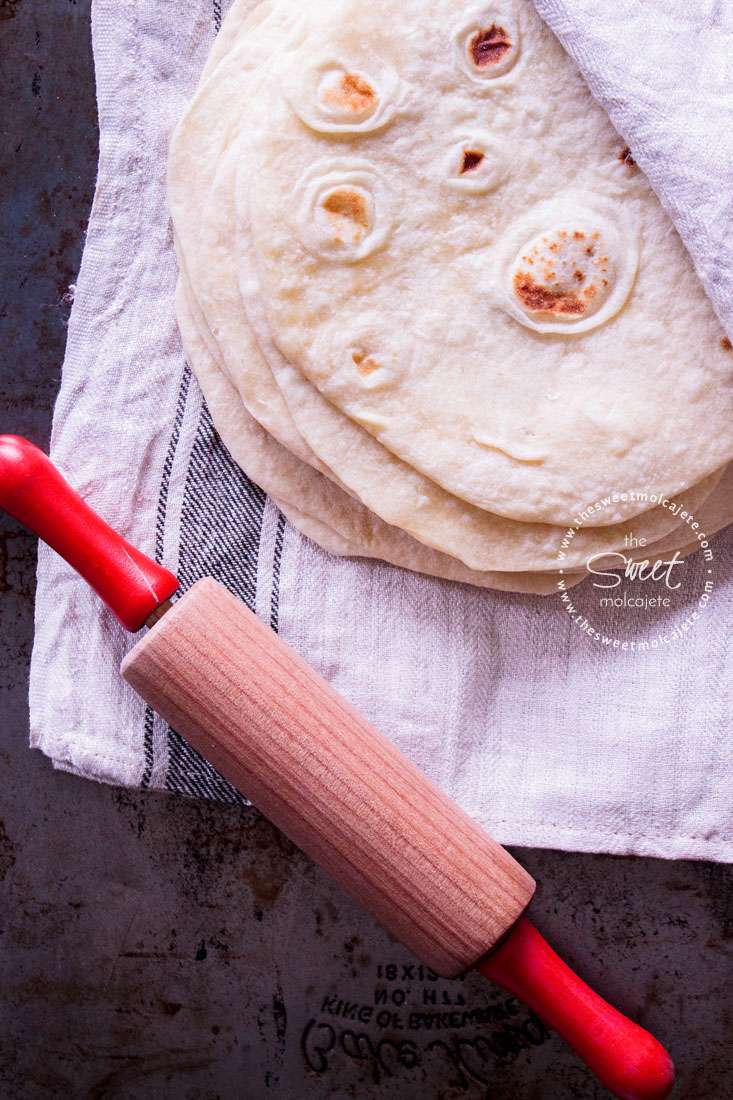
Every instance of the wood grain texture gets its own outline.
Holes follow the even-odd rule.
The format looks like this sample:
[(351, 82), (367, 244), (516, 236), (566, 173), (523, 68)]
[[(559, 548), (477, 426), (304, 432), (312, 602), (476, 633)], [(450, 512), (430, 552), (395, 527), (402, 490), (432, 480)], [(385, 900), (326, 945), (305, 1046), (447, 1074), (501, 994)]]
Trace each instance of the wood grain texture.
[(206, 578), (192, 587), (132, 650), (122, 665), (122, 674), (135, 690), (257, 807), (430, 967), (443, 976), (452, 977), (470, 968), (497, 943), (527, 907), (535, 883), (519, 864), (261, 621), (217, 582)]

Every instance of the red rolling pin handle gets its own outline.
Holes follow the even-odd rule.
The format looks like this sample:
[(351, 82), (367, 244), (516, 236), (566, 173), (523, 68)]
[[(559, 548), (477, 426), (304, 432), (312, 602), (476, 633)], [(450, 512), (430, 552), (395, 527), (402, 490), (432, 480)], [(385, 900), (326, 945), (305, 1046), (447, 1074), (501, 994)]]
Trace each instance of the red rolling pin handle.
[[(607, 1088), (621, 1100), (664, 1100), (673, 1086), (674, 1073), (671, 1059), (656, 1039), (616, 1011), (586, 985), (560, 960), (526, 917), (520, 919), (497, 949), (477, 969), (529, 1004), (576, 1050)], [(16, 436), (0, 436), (0, 506), (45, 540), (83, 576), (128, 630), (136, 631), (179, 586), (176, 577), (131, 546), (96, 515), (72, 489), (39, 448)]]
[(581, 1057), (605, 1086), (620, 1100), (665, 1100), (674, 1084), (674, 1066), (668, 1054), (653, 1036), (617, 1011), (586, 985), (558, 956), (528, 919), (522, 917), (505, 941), (478, 968), (479, 972), (517, 996), (537, 1012)]
[(174, 574), (151, 560), (127, 542), (94, 513), (65, 480), (46, 455), (26, 439), (10, 435), (0, 436), (0, 507), (33, 531), (64, 558), (89, 584), (128, 631), (137, 632), (156, 608), (177, 590), (179, 583)]

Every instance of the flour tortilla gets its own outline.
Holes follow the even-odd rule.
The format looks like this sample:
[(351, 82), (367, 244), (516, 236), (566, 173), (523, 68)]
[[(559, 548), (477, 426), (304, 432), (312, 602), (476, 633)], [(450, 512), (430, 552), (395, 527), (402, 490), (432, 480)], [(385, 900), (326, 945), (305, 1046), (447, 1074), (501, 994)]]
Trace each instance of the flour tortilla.
[[(204, 170), (203, 175), (210, 169), (211, 165), (215, 167), (218, 157), (226, 146), (229, 137), (234, 127), (227, 134), (227, 124), (223, 116), (216, 122), (215, 135), (216, 139), (211, 149), (206, 149), (206, 141), (193, 141), (191, 146), (179, 160), (179, 170), (182, 160), (184, 169), (178, 178), (178, 188), (179, 200), (183, 196), (183, 204), (185, 208), (187, 198), (190, 198), (190, 189), (191, 179), (190, 168), (192, 155), (195, 164), (199, 169), (203, 165)], [(323, 545), (330, 539), (330, 544), (329, 548), (336, 547), (335, 552), (361, 552), (356, 543), (350, 542), (336, 531), (333, 531), (320, 521), (314, 517), (298, 511), (297, 506), (283, 502), (286, 510), (290, 512), (294, 517), (299, 516), (301, 529), (308, 524), (312, 524), (315, 531), (320, 522), (320, 540)], [(212, 348), (215, 352), (218, 346), (208, 329), (200, 309), (198, 321), (203, 337), (207, 341), (206, 350), (210, 355)], [(300, 446), (304, 448), (303, 454), (308, 454), (307, 461), (318, 464), (318, 458), (306, 447), (297, 431), (290, 441), (294, 447), (298, 446), (297, 440), (300, 440)], [(257, 19), (251, 21), (251, 25), (268, 24), (264, 17), (266, 8), (268, 17), (271, 15), (273, 5), (261, 5), (256, 14)], [(282, 35), (284, 25), (282, 21), (277, 25), (270, 23), (269, 30), (271, 34), (271, 42)], [(219, 88), (212, 95), (218, 98), (220, 104), (229, 102), (230, 98), (227, 91), (231, 93), (231, 89)], [(199, 116), (199, 137), (208, 139), (209, 135), (206, 129), (206, 118), (203, 119), (204, 125), (202, 130), (200, 124), (202, 120)], [(395, 554), (389, 559), (389, 550), (384, 548), (377, 550), (377, 555), (393, 561)], [(215, 72), (219, 65), (213, 65), (214, 51), (212, 51), (212, 57), (207, 68), (210, 73)], [(485, 572), (480, 580), (473, 579), (471, 583), (487, 583)], [(171, 177), (175, 177), (174, 163), (175, 156), (171, 160), (172, 170)], [(185, 259), (182, 246), (180, 256), (185, 266)], [(238, 6), (241, 10), (245, 10), (245, 4), (241, 2)], [(219, 61), (223, 62), (227, 60), (223, 52)], [(191, 235), (188, 235), (189, 252), (191, 243)], [(196, 211), (195, 204), (193, 204), (194, 219)], [(186, 229), (184, 225), (183, 236), (186, 237)], [(179, 228), (180, 217), (175, 228)], [(329, 475), (333, 478), (333, 472), (329, 470)], [(315, 534), (316, 539), (319, 540), (319, 535)], [(240, 75), (243, 68), (240, 64)], [(257, 33), (263, 33), (260, 28)], [(415, 568), (422, 568), (419, 564)], [(387, 527), (388, 532), (393, 530)], [(399, 536), (401, 532), (394, 533)], [(233, 41), (236, 36), (231, 36)], [(407, 541), (412, 542), (408, 537)]]
[[(250, 177), (248, 209), (267, 324), (280, 351), (331, 402), (412, 467), (473, 505), (520, 520), (568, 524), (578, 507), (623, 488), (677, 493), (719, 468), (732, 457), (733, 357), (719, 343), (723, 334), (676, 233), (642, 174), (619, 158), (622, 142), (558, 43), (526, 0), (509, 6), (521, 27), (521, 58), (509, 73), (478, 88), (455, 61), (453, 32), (468, 15), (451, 0), (430, 3), (346, 0), (308, 9), (309, 34), (297, 50), (277, 57), (257, 98), (258, 129), (250, 128), (247, 149)], [(579, 272), (601, 303), (599, 311), (558, 320), (537, 314), (519, 321), (512, 274), (534, 238), (577, 232), (606, 255), (609, 263)], [(313, 126), (311, 101), (294, 110), (298, 80), (305, 100), (315, 86), (311, 71), (330, 65), (380, 84), (382, 68), (399, 74), (398, 109), (382, 128), (331, 134)], [(483, 129), (511, 168), (499, 186), (478, 196), (446, 187), (445, 155), (466, 130)], [(357, 215), (340, 217), (323, 203), (360, 195)], [(621, 504), (603, 522), (639, 513), (639, 505)], [(341, 253), (327, 233), (330, 213), (343, 240)], [(551, 290), (545, 255), (537, 288)], [(367, 360), (379, 365), (367, 375), (358, 369)]]
[[(401, 524), (425, 542), (439, 522), (437, 548), (451, 552), (476, 570), (553, 568), (559, 536), (553, 528), (535, 529), (493, 517), (448, 498), (431, 482), (407, 468), (390, 496), (389, 478), (404, 465), (356, 426), (339, 422), (335, 431), (356, 433), (386, 469), (387, 480), (385, 496), (390, 511), (383, 517), (389, 522)], [(231, 242), (229, 187), (219, 185), (213, 190), (206, 206), (198, 249), (188, 241), (189, 251), (193, 251), (198, 296), (203, 296), (205, 313), (211, 318), (229, 375), (236, 378), (248, 409), (264, 427), (297, 456), (325, 472), (312, 453), (308, 453), (276, 391), (262, 357), (258, 355), (237, 302), (228, 249)], [(580, 565), (588, 554), (621, 545), (626, 528), (606, 531), (596, 539), (589, 530), (577, 542), (574, 565)], [(645, 517), (637, 534), (652, 539), (665, 533), (676, 522), (668, 511), (658, 509)], [(174, 184), (189, 198), (196, 179), (196, 161), (186, 157), (184, 148), (178, 155), (183, 158)], [(372, 506), (380, 485), (378, 473), (362, 465), (358, 468), (363, 479), (358, 488)], [(200, 159), (202, 134), (217, 132), (191, 109), (188, 115), (200, 140), (193, 146)], [(697, 508), (713, 481), (696, 489), (688, 506)], [(232, 149), (220, 152), (220, 172), (231, 171)], [(177, 235), (185, 238), (188, 219), (176, 216)], [(208, 103), (215, 104), (220, 99), (212, 87)], [(242, 69), (242, 59), (237, 57), (237, 68)], [(423, 506), (416, 510), (416, 500)]]
[[(177, 286), (176, 305), (187, 359), (198, 364), (203, 392), (224, 442), (240, 466), (270, 495), (293, 524), (329, 552), (337, 555), (378, 558), (399, 566), (446, 579), (509, 591), (537, 594), (550, 594), (557, 591), (557, 573), (475, 573), (449, 557), (431, 551), (402, 532), (389, 529), (320, 474), (285, 451), (253, 420), (239, 402), (228, 380), (211, 356), (195, 322), (183, 277)], [(585, 570), (574, 574), (568, 570), (565, 574), (566, 588), (574, 587), (586, 578)], [(708, 532), (713, 533), (713, 518), (702, 509), (699, 517)], [(650, 560), (655, 562), (660, 551), (671, 549), (654, 544), (646, 552)], [(315, 503), (320, 515), (314, 515), (302, 509), (312, 507)], [(699, 548), (696, 544), (685, 548), (682, 556)], [(733, 470), (727, 473), (729, 490), (733, 482)]]

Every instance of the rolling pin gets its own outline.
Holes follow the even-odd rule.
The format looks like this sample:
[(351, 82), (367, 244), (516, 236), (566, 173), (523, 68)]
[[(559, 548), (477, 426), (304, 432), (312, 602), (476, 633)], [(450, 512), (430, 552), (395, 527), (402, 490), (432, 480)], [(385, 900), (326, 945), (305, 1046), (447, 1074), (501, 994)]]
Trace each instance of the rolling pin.
[(607, 1088), (621, 1100), (664, 1100), (673, 1086), (672, 1060), (655, 1038), (611, 1007), (563, 963), (524, 914), (535, 887), (527, 872), (440, 789), (247, 608), (214, 579), (202, 578), (176, 601), (177, 577), (126, 542), (86, 505), (38, 447), (16, 436), (0, 436), (0, 506), (36, 533), (80, 572), (129, 632), (150, 627), (122, 662), (122, 675), (150, 706), (299, 846), (434, 971), (449, 979), (474, 968), (527, 1003), (577, 1051)]

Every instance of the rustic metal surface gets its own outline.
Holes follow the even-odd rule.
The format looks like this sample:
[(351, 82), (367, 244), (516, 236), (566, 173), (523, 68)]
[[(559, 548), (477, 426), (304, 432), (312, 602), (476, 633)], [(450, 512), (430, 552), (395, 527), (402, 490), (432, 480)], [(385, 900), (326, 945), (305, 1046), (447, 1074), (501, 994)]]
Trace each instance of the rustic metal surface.
[[(34, 540), (0, 514), (0, 772), (2, 779), (0, 842), (0, 973), (2, 981), (0, 1095), (4, 1100), (183, 1100), (318, 1100), (322, 1098), (552, 1100), (599, 1100), (604, 1094), (561, 1041), (517, 1002), (475, 975), (458, 982), (435, 981), (253, 810), (185, 801), (174, 796), (120, 792), (57, 773), (27, 746), (27, 670), (32, 639)], [(70, 285), (78, 268), (96, 165), (96, 124), (89, 31), (89, 0), (0, 0), (1, 157), (0, 428), (46, 443), (63, 350)], [(730, 940), (733, 918), (729, 867), (524, 850), (518, 856), (541, 883), (532, 912), (541, 928), (574, 966), (616, 1004), (659, 1035), (678, 1062), (679, 1100), (727, 1100), (733, 1093)]]

